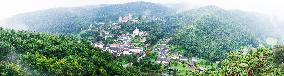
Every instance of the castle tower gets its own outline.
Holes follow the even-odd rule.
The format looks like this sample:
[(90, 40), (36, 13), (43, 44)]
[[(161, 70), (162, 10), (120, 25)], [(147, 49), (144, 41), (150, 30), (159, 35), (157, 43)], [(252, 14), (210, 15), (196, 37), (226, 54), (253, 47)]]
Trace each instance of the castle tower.
[(120, 15), (118, 21), (121, 22), (123, 22), (123, 19)]
[(136, 28), (133, 32), (133, 34), (132, 32), (133, 36), (135, 36), (139, 35), (140, 32), (139, 29)]
[(128, 20), (131, 20), (132, 18), (132, 16), (130, 12), (128, 15)]

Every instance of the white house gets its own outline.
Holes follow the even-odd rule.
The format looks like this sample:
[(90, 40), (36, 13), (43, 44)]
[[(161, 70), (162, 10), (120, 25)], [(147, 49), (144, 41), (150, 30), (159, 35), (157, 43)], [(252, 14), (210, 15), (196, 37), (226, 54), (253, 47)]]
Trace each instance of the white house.
[(177, 60), (175, 59), (180, 59), (180, 56), (178, 54), (173, 54), (171, 57), (171, 59)]
[(134, 53), (139, 53), (143, 51), (143, 48), (133, 48), (131, 49), (128, 50)]
[(128, 55), (133, 54), (129, 52), (131, 51), (123, 51), (123, 54)]
[(183, 61), (188, 61), (188, 58), (186, 57), (181, 57), (180, 60)]
[(110, 44), (110, 47), (119, 47), (121, 45), (119, 44)]
[(169, 60), (166, 58), (158, 58), (156, 62), (159, 63), (161, 63), (165, 65), (169, 63)]
[(196, 62), (197, 62), (197, 58), (193, 57), (192, 56), (191, 61)]
[(94, 43), (93, 46), (101, 49), (105, 46), (104, 45), (103, 43)]
[(140, 32), (139, 29), (136, 28), (132, 33), (133, 36), (135, 36), (139, 35)]

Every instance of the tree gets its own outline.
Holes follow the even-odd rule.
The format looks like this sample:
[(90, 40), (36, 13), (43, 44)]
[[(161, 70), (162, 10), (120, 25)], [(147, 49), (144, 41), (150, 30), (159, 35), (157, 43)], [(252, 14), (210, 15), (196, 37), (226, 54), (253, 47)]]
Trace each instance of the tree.
[(282, 45), (276, 45), (273, 49), (273, 53), (274, 61), (279, 64), (284, 63), (284, 46)]
[(17, 76), (23, 76), (27, 75), (27, 72), (26, 74), (22, 67), (16, 64), (3, 61), (0, 61), (0, 75), (3, 76), (12, 76), (16, 75)]
[[(18, 75), (18, 71), (22, 76), (22, 70), (26, 70), (17, 64), (21, 64), (25, 68), (29, 68), (29, 72), (30, 72), (34, 75), (130, 75), (133, 71), (130, 72), (128, 69), (122, 67), (121, 62), (115, 59), (110, 53), (101, 51), (100, 49), (93, 48), (88, 41), (83, 40), (70, 36), (58, 35), (54, 35), (43, 33), (32, 33), (24, 31), (20, 31), (8, 30), (0, 29), (0, 46), (1, 62), (6, 61), (0, 65), (1, 69), (1, 73), (5, 74), (14, 75)], [(8, 60), (2, 60), (11, 52), (15, 53), (19, 58), (17, 58), (17, 62), (13, 62)], [(8, 70), (8, 72), (3, 70)], [(134, 74), (136, 73), (138, 72), (134, 72)]]
[(222, 62), (222, 72), (221, 70), (222, 75), (231, 76), (241, 76), (245, 75), (250, 76), (271, 76), (280, 75), (284, 75), (284, 72), (282, 71), (277, 67), (275, 67), (272, 61), (272, 51), (266, 48), (260, 48), (258, 49), (251, 49), (247, 55), (241, 54), (241, 52), (233, 52), (228, 55), (228, 58), (223, 61)]
[(179, 46), (179, 48), (184, 48), (186, 51), (185, 56), (194, 56), (199, 57), (203, 59), (208, 59), (212, 61), (218, 61), (225, 58), (227, 56), (223, 53), (227, 53), (233, 50), (236, 50), (243, 46), (253, 46), (257, 45), (257, 41), (254, 37), (254, 35), (249, 32), (248, 31), (243, 25), (236, 24), (230, 21), (225, 18), (214, 15), (208, 14), (210, 15), (204, 15), (194, 21), (191, 25), (185, 26), (184, 25), (184, 29), (178, 32), (177, 33), (170, 42), (170, 43), (174, 45)]
[(0, 61), (7, 59), (7, 56), (12, 50), (11, 46), (9, 44), (2, 42), (0, 42)]

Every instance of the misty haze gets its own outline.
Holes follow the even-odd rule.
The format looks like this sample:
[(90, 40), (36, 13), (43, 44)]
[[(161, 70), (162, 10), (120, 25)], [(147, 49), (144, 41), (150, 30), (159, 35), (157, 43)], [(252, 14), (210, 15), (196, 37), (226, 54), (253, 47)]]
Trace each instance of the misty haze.
[(0, 4), (0, 76), (284, 76), (284, 12), (283, 7), (284, 2), (279, 0), (262, 1), (254, 0), (184, 0), (59, 0), (3, 0)]

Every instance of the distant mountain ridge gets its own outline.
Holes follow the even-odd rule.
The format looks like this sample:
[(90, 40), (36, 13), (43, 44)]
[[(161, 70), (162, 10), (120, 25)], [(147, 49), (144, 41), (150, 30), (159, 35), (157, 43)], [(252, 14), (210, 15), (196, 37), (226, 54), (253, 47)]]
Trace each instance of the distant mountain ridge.
[[(116, 21), (120, 15), (128, 15), (126, 14), (130, 13), (136, 16), (143, 15), (148, 15), (161, 17), (168, 13), (169, 8), (165, 7), (161, 5), (147, 2), (131, 2), (133, 3), (119, 4), (108, 5), (96, 6), (74, 7), (72, 8), (55, 8), (44, 10), (33, 12), (21, 14), (12, 17), (6, 20), (9, 26), (14, 27), (20, 27), (16, 25), (20, 25), (28, 27), (29, 32), (30, 31), (42, 32), (61, 33), (73, 33), (69, 31), (79, 32), (83, 27), (84, 27), (88, 26), (93, 23), (99, 22), (103, 22)], [(68, 29), (60, 29), (62, 28), (70, 28)]]
[[(252, 25), (253, 30), (265, 32), (269, 32), (274, 30), (264, 29), (267, 28), (272, 28), (267, 25), (271, 25), (266, 18), (255, 14), (241, 11), (235, 11), (225, 10), (219, 7), (212, 5), (202, 7), (195, 9), (188, 10), (181, 12), (176, 13), (178, 9), (171, 8), (164, 5), (147, 2), (130, 2), (132, 3), (102, 5), (94, 6), (72, 7), (68, 8), (54, 8), (33, 12), (20, 14), (12, 17), (6, 20), (7, 24), (11, 27), (20, 27), (26, 29), (24, 30), (39, 32), (59, 33), (62, 34), (72, 34), (77, 33), (87, 28), (92, 24), (103, 22), (106, 23), (112, 23), (118, 21), (119, 16), (124, 16), (129, 14), (129, 13), (136, 17), (144, 15), (148, 16), (159, 17), (164, 20), (166, 25), (181, 27), (185, 24), (189, 25), (195, 20), (205, 15), (215, 15), (229, 19), (233, 19), (237, 23), (247, 23), (244, 25)], [(253, 28), (257, 26), (261, 26), (262, 27)], [(173, 30), (170, 27), (169, 30)]]

